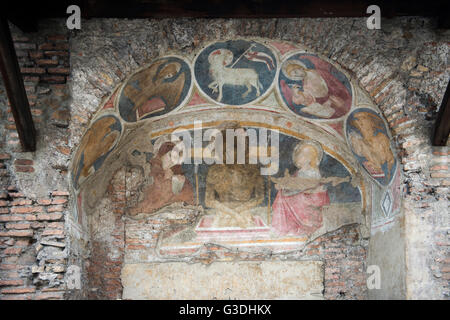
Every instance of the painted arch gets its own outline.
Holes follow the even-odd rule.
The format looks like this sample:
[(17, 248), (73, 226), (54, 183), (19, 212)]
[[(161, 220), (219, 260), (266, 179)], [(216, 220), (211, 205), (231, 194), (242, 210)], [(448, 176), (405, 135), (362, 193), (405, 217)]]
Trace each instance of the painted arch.
[[(125, 165), (139, 172), (126, 198), (126, 215), (134, 219), (173, 214), (181, 210), (193, 215), (195, 219), (175, 232), (162, 237), (156, 254), (160, 258), (193, 255), (206, 243), (217, 243), (248, 250), (263, 247), (278, 253), (299, 248), (312, 239), (348, 224), (359, 224), (362, 232), (368, 234), (376, 227), (385, 228), (399, 212), (399, 196), (400, 174), (385, 121), (371, 99), (339, 65), (296, 44), (254, 38), (227, 40), (208, 43), (192, 55), (169, 55), (159, 58), (138, 70), (119, 85), (96, 114), (78, 148), (71, 166), (72, 188), (78, 199), (78, 216), (90, 213), (104, 194), (114, 172)], [(262, 175), (258, 165), (194, 164), (166, 164), (167, 154), (175, 148), (170, 136), (181, 129), (193, 136), (199, 133), (202, 137), (208, 129), (238, 129), (244, 132), (278, 132), (278, 171), (272, 175)], [(316, 181), (313, 187), (292, 187), (295, 183), (305, 185), (311, 180)], [(207, 142), (198, 146), (204, 152)], [(200, 120), (202, 129), (195, 127)]]

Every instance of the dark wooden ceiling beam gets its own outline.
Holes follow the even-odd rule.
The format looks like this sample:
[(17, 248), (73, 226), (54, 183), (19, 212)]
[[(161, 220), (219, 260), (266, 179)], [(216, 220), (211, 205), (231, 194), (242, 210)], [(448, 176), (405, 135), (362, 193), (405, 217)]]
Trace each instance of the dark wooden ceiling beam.
[(67, 17), (66, 8), (73, 3), (81, 8), (81, 13), (84, 18), (176, 18), (184, 17), (203, 18), (271, 18), (294, 17), (361, 17), (370, 16), (365, 12), (368, 6), (374, 4), (379, 5), (382, 17), (407, 16), (429, 16), (437, 17), (439, 21), (446, 22), (449, 9), (449, 0), (441, 0), (426, 1), (420, 0), (380, 0), (376, 1), (370, 0), (342, 0), (338, 1), (332, 0), (121, 0), (61, 0), (57, 1), (43, 0), (25, 3), (21, 0), (3, 1), (8, 3), (8, 7), (5, 11), (8, 17), (34, 18)]
[(432, 140), (432, 144), (435, 146), (446, 146), (448, 139), (450, 131), (450, 80), (449, 82), (441, 104), (435, 124)]
[(23, 32), (28, 33), (33, 32), (37, 32), (38, 30), (38, 22), (36, 18), (34, 17), (23, 17), (11, 16), (7, 19), (16, 26)]
[(3, 76), (4, 83), (10, 104), (11, 109), (15, 122), (20, 142), (24, 151), (36, 151), (36, 133), (26, 93), (15, 50), (7, 19), (0, 18), (0, 70)]

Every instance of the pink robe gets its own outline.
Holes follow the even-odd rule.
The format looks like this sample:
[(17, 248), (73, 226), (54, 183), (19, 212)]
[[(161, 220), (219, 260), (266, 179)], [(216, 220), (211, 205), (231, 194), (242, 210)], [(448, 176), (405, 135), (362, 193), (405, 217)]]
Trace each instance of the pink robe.
[[(333, 95), (342, 99), (343, 101), (343, 105), (339, 107), (334, 103), (331, 104), (331, 106), (335, 111), (331, 118), (337, 118), (342, 116), (347, 113), (350, 109), (352, 100), (352, 96), (346, 86), (342, 83), (335, 77), (331, 74), (331, 65), (327, 62), (313, 56), (308, 56), (307, 59), (315, 65), (315, 69), (324, 80), (327, 86), (328, 90), (328, 94), (324, 97), (316, 98), (316, 102), (322, 104), (326, 102)], [(293, 93), (291, 88), (287, 84), (284, 80), (280, 80), (280, 85), (282, 93), (290, 107), (293, 108), (293, 103), (292, 99)]]
[(322, 226), (322, 218), (321, 207), (330, 203), (328, 192), (322, 187), (318, 187), (316, 192), (310, 193), (302, 192), (291, 194), (284, 190), (280, 190), (277, 194), (272, 207), (273, 211), (272, 224), (272, 229), (280, 235), (300, 235), (304, 234), (309, 235)]

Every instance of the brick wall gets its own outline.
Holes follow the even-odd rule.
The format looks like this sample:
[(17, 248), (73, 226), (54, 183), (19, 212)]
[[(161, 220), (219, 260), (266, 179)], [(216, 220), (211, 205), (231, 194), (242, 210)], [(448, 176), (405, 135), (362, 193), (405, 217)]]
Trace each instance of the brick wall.
[(48, 197), (35, 199), (29, 199), (19, 192), (15, 188), (10, 186), (0, 194), (0, 299), (39, 299), (62, 298), (65, 291), (64, 278), (67, 262), (67, 252), (65, 248), (64, 213), (69, 193), (62, 191), (55, 191), (50, 193)]
[[(68, 160), (55, 157), (48, 145), (52, 144), (54, 152), (66, 157), (70, 152), (67, 146), (67, 125), (70, 117), (63, 101), (68, 98), (66, 85), (69, 73), (69, 47), (68, 34), (63, 30), (54, 31), (51, 25), (40, 34), (24, 34), (11, 25), (16, 52), (23, 77), (32, 115), (38, 134), (38, 148), (42, 151), (34, 153), (22, 153), (15, 125), (3, 85), (0, 86), (0, 130), (1, 134), (0, 143), (0, 300), (13, 299), (62, 299), (66, 291), (64, 278), (68, 262), (68, 253), (65, 226), (65, 216), (68, 210), (69, 191), (64, 183)], [(43, 176), (40, 171), (52, 168)]]

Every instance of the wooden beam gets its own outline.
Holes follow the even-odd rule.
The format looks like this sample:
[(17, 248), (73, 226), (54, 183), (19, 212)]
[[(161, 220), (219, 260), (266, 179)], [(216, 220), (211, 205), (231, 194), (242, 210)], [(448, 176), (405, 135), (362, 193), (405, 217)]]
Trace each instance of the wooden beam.
[(36, 133), (26, 93), (15, 50), (7, 19), (0, 18), (0, 70), (3, 76), (4, 82), (10, 105), (23, 151), (36, 151)]
[(441, 104), (435, 124), (432, 140), (432, 144), (435, 146), (446, 146), (450, 131), (450, 80), (449, 82)]
[(396, 16), (416, 16), (439, 17), (440, 24), (445, 26), (446, 21), (448, 25), (449, 0), (441, 0), (426, 1), (420, 0), (342, 0), (338, 1), (332, 0), (125, 0), (60, 0), (56, 1), (44, 0), (29, 2), (30, 1), (14, 0), (8, 2), (8, 8), (5, 13), (8, 18), (16, 17), (21, 19), (18, 24), (34, 19), (53, 18), (59, 17), (67, 18), (66, 8), (72, 4), (80, 6), (82, 18), (179, 18), (183, 17), (198, 18), (269, 18), (308, 17), (312, 18), (319, 17), (368, 17), (366, 10), (369, 5), (376, 4), (380, 7), (382, 17), (388, 18)]
[(37, 32), (38, 30), (38, 22), (36, 18), (34, 17), (25, 17), (27, 18), (19, 17), (12, 16), (8, 18), (9, 21), (19, 28), (22, 32), (26, 33)]
[(405, 16), (435, 16), (448, 11), (442, 9), (448, 8), (447, 0), (436, 0), (428, 3), (421, 0), (380, 0), (376, 1), (370, 0), (342, 0), (338, 1), (332, 0), (204, 0), (132, 0), (122, 1), (100, 0), (85, 0), (80, 2), (81, 13), (88, 17), (139, 18), (158, 18), (181, 17), (210, 18), (254, 18), (309, 17), (313, 18), (320, 17), (366, 17), (370, 15), (366, 13), (367, 7), (372, 4), (380, 5), (382, 17)]

